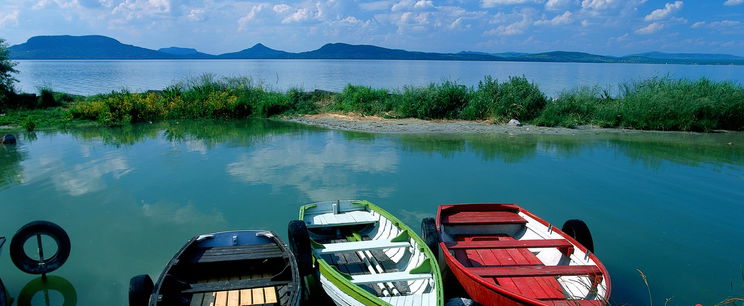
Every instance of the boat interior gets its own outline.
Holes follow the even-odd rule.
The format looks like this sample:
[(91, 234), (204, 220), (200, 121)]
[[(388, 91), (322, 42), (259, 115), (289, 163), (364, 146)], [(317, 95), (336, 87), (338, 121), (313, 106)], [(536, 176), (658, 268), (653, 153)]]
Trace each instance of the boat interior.
[(354, 204), (350, 201), (317, 202), (315, 207), (305, 210), (304, 216), (311, 239), (316, 243), (314, 251), (316, 258), (320, 258), (347, 276), (352, 283), (391, 304), (400, 304), (403, 300), (414, 304), (429, 304), (436, 303), (436, 289), (429, 261), (416, 241), (410, 237), (408, 231), (402, 230), (395, 224), (374, 210), (369, 210), (366, 206)]
[(162, 277), (158, 294), (162, 297), (157, 305), (231, 306), (250, 305), (291, 305), (296, 299), (299, 284), (293, 277), (293, 270), (291, 258), (286, 249), (276, 243), (271, 232), (243, 231), (202, 235), (192, 240), (169, 265)]
[(606, 284), (602, 272), (591, 257), (555, 231), (552, 226), (546, 226), (523, 212), (516, 205), (475, 205), (468, 208), (454, 206), (449, 209), (444, 209), (439, 213), (441, 238), (450, 253), (465, 269), (481, 278), (486, 282), (525, 297), (542, 301), (547, 304), (562, 305), (568, 301), (572, 304), (589, 305), (604, 305), (602, 299), (606, 293)]

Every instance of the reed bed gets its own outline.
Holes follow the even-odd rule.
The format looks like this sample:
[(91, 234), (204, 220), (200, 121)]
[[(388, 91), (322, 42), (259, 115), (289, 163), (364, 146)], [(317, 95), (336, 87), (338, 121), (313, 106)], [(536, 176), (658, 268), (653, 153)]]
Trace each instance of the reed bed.
[(656, 78), (622, 84), (617, 89), (581, 87), (564, 91), (555, 98), (548, 98), (539, 88), (524, 77), (511, 77), (502, 82), (487, 76), (476, 86), (470, 87), (449, 81), (420, 86), (407, 86), (397, 90), (377, 89), (365, 86), (348, 85), (339, 93), (317, 90), (309, 92), (294, 88), (284, 92), (268, 89), (248, 78), (218, 78), (211, 75), (205, 75), (167, 87), (163, 90), (137, 93), (125, 90), (85, 97), (69, 95), (43, 88), (38, 96), (34, 94), (15, 94), (0, 105), (0, 110), (63, 108), (61, 121), (95, 121), (103, 125), (110, 125), (176, 119), (234, 119), (283, 115), (341, 112), (390, 118), (450, 119), (481, 120), (502, 124), (513, 118), (534, 125), (573, 127), (588, 125), (606, 127), (651, 130), (674, 130), (683, 131), (744, 130), (744, 88), (739, 84), (728, 82), (716, 82), (706, 79), (693, 80)]

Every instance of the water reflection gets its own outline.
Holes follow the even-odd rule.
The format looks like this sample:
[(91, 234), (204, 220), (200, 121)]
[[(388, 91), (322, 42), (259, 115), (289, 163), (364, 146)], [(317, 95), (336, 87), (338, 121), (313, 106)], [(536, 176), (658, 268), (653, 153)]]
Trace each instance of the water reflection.
[[(17, 146), (0, 146), (0, 234), (7, 236), (29, 220), (48, 219), (65, 227), (76, 245), (66, 266), (60, 270), (79, 290), (78, 300), (84, 305), (125, 305), (128, 278), (138, 273), (156, 276), (181, 245), (195, 234), (233, 229), (262, 228), (285, 234), (287, 222), (296, 216), (298, 203), (339, 198), (364, 198), (381, 205), (414, 228), (422, 217), (433, 216), (436, 204), (469, 201), (500, 201), (521, 203), (549, 221), (559, 224), (567, 219), (580, 217), (590, 224), (601, 257), (612, 273), (618, 302), (644, 303), (645, 291), (634, 268), (643, 268), (660, 296), (675, 296), (680, 303), (715, 302), (731, 291), (726, 288), (742, 261), (732, 254), (741, 254), (744, 232), (739, 230), (744, 198), (744, 143), (742, 134), (623, 133), (588, 135), (386, 135), (325, 130), (271, 120), (187, 121), (134, 125), (115, 128), (83, 128), (21, 136)], [(14, 271), (8, 259), (0, 257), (0, 270), (11, 292), (20, 292), (29, 277)], [(709, 286), (691, 291), (688, 285), (703, 279)], [(677, 268), (684, 267), (691, 273), (678, 276)]]
[(23, 170), (19, 163), (26, 158), (26, 153), (16, 145), (8, 145), (0, 144), (0, 190), (7, 185), (19, 183), (23, 181)]
[(333, 134), (327, 133), (308, 138), (292, 139), (283, 138), (273, 141), (271, 145), (241, 155), (238, 160), (227, 165), (227, 173), (249, 183), (268, 184), (276, 188), (290, 186), (299, 190), (306, 195), (309, 200), (316, 201), (332, 198), (353, 198), (364, 193), (383, 198), (395, 190), (393, 184), (372, 190), (367, 190), (355, 180), (361, 174), (395, 173), (399, 159), (396, 149), (377, 146), (357, 146)]

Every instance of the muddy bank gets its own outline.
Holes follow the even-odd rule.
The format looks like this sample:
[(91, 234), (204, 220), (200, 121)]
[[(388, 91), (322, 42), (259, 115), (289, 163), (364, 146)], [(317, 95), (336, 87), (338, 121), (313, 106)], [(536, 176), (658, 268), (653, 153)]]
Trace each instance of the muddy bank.
[(667, 132), (600, 128), (588, 126), (584, 126), (577, 128), (547, 127), (528, 125), (516, 126), (504, 124), (495, 124), (483, 121), (445, 120), (425, 120), (408, 118), (404, 119), (389, 119), (373, 116), (361, 116), (341, 114), (320, 114), (316, 115), (305, 115), (283, 118), (287, 121), (333, 129), (364, 132), (396, 134), (496, 134), (521, 135), (571, 135), (605, 133), (620, 133), (624, 134), (639, 133), (671, 133)]

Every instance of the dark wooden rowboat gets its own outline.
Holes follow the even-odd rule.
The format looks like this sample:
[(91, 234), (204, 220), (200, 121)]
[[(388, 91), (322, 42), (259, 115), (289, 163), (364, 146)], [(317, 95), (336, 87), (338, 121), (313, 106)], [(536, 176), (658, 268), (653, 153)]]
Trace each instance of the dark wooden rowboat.
[[(609, 273), (596, 256), (577, 240), (526, 210), (514, 204), (460, 204), (439, 206), (436, 219), (436, 229), (444, 261), (472, 299), (483, 305), (607, 305), (611, 287)], [(593, 244), (588, 240), (587, 245)]]
[(130, 283), (130, 305), (148, 305), (152, 306), (173, 305), (237, 306), (242, 305), (298, 305), (301, 297), (300, 283), (295, 259), (293, 255), (275, 233), (268, 231), (246, 230), (215, 233), (196, 236), (189, 241), (171, 260), (155, 285), (146, 275), (136, 276)]

